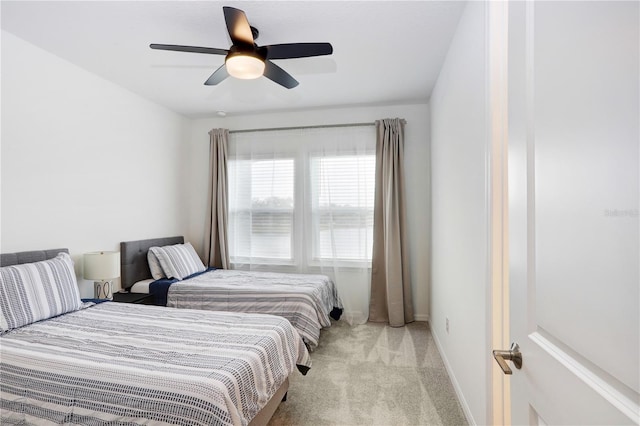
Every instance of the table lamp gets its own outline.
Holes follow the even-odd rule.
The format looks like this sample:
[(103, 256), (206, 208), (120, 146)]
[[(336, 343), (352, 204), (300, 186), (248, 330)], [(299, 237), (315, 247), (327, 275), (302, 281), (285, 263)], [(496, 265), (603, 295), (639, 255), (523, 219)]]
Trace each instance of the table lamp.
[(84, 275), (85, 279), (94, 280), (94, 297), (98, 299), (113, 299), (111, 281), (120, 276), (120, 253), (112, 251), (100, 251), (98, 252), (90, 252), (84, 254)]

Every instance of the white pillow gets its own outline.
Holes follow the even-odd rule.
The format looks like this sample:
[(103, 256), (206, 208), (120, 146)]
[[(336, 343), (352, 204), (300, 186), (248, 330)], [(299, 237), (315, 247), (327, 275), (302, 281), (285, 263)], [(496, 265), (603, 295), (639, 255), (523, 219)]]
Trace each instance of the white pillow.
[(159, 247), (153, 247), (148, 250), (153, 252), (159, 262), (165, 275), (169, 278), (173, 278), (182, 279), (195, 273), (205, 271), (206, 268), (190, 243)]
[(137, 281), (134, 285), (130, 287), (129, 291), (132, 293), (142, 294), (146, 294), (150, 293), (149, 288), (151, 283), (155, 281), (154, 279), (144, 279), (146, 280)]
[(150, 270), (152, 277), (156, 280), (161, 279), (166, 277), (163, 271), (162, 267), (156, 254), (154, 249), (158, 249), (160, 247), (151, 247), (148, 251), (147, 257)]
[(82, 305), (72, 259), (67, 253), (59, 253), (55, 258), (45, 261), (2, 267), (0, 269), (0, 328), (3, 333), (10, 330), (42, 320), (81, 309)]

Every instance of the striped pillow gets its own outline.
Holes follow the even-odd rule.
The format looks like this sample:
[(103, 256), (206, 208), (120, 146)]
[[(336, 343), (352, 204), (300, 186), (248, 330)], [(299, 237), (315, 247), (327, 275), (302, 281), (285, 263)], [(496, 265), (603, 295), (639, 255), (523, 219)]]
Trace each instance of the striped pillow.
[(67, 253), (59, 253), (55, 258), (44, 261), (4, 267), (0, 267), (0, 327), (2, 333), (26, 325), (66, 313), (79, 310), (82, 306), (72, 259)]
[(155, 255), (160, 263), (165, 274), (169, 278), (176, 278), (181, 280), (188, 276), (198, 272), (202, 272), (206, 269), (201, 260), (190, 243), (159, 247), (152, 247), (148, 250)]

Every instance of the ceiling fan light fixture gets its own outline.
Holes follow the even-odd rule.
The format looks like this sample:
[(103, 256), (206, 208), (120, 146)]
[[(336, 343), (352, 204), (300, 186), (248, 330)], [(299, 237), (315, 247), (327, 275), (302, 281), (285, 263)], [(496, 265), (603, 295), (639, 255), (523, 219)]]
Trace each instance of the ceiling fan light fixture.
[(226, 57), (225, 62), (228, 74), (239, 79), (255, 79), (260, 77), (263, 75), (265, 68), (265, 64), (264, 60), (256, 56), (244, 52), (242, 53), (230, 54)]

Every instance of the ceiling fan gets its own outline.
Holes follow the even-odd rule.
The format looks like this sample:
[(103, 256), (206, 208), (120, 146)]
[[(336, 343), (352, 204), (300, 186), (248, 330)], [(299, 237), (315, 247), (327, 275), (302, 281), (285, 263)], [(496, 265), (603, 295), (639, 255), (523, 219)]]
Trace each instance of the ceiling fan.
[(198, 53), (221, 55), (226, 55), (224, 64), (220, 67), (205, 81), (204, 85), (216, 85), (225, 79), (230, 75), (240, 79), (255, 79), (263, 75), (278, 84), (290, 89), (300, 84), (287, 72), (275, 64), (271, 60), (309, 57), (327, 55), (332, 54), (333, 50), (331, 43), (293, 43), (258, 46), (255, 42), (259, 34), (258, 30), (250, 25), (243, 10), (225, 6), (223, 10), (228, 32), (233, 45), (228, 49), (162, 44), (149, 44), (152, 49)]

